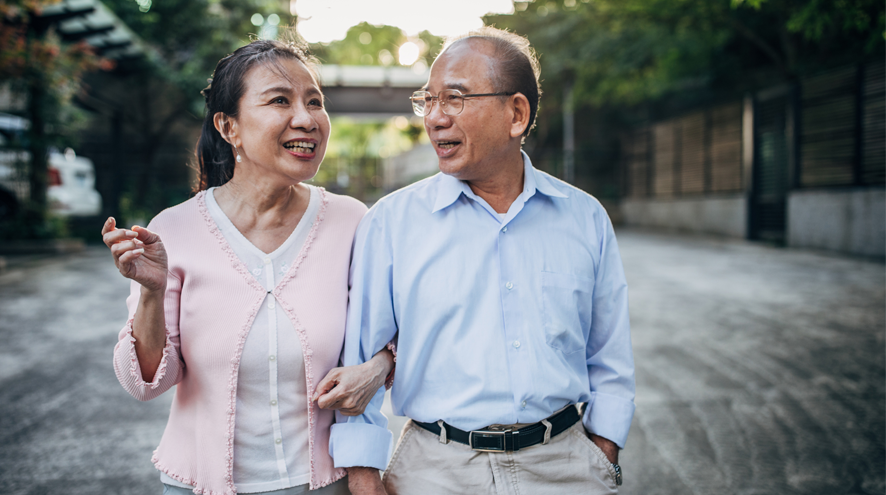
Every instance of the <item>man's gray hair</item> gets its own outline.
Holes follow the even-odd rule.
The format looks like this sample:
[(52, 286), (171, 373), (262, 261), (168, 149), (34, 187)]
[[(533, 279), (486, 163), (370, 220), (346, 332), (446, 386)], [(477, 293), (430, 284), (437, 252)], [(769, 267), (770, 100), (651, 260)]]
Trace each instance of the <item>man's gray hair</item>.
[(459, 41), (476, 39), (488, 42), (493, 47), (493, 57), (496, 61), (491, 77), (493, 82), (495, 92), (519, 92), (527, 98), (530, 106), (529, 123), (523, 133), (524, 139), (535, 126), (536, 118), (540, 97), (542, 93), (539, 80), (540, 70), (538, 59), (535, 51), (525, 37), (500, 29), (489, 26), (485, 26), (479, 29), (458, 36), (447, 38), (441, 54), (448, 48)]

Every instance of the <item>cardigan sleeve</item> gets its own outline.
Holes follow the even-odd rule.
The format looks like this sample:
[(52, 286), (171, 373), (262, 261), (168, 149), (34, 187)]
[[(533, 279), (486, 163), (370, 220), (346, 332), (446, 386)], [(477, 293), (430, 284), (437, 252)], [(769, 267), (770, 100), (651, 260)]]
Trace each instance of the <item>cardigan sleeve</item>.
[(143, 380), (134, 345), (136, 339), (132, 336), (134, 315), (138, 306), (141, 286), (133, 280), (127, 303), (129, 310), (128, 321), (119, 334), (119, 340), (114, 350), (114, 367), (117, 378), (125, 390), (139, 401), (147, 401), (157, 397), (181, 381), (184, 371), (184, 363), (180, 353), (179, 318), (180, 298), (182, 281), (169, 271), (164, 303), (166, 327), (166, 341), (160, 364), (151, 382)]

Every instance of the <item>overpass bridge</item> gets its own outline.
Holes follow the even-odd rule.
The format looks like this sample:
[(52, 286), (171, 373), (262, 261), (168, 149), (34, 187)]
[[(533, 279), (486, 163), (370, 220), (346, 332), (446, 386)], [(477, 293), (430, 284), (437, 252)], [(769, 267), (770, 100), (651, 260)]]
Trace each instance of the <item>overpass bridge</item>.
[(412, 107), (409, 98), (413, 92), (421, 88), (427, 81), (429, 69), (418, 71), (408, 67), (321, 65), (320, 70), (320, 78), (326, 101), (327, 112), (331, 115), (345, 115), (358, 118), (385, 119), (400, 115), (407, 116), (413, 115)]

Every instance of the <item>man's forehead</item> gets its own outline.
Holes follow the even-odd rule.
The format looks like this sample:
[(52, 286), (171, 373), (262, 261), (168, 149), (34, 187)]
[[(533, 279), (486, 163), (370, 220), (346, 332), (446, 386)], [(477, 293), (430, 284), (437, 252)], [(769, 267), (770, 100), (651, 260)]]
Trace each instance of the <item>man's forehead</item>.
[(485, 43), (479, 44), (465, 42), (468, 40), (462, 40), (451, 46), (439, 56), (432, 66), (429, 75), (429, 80), (423, 89), (439, 91), (446, 89), (457, 89), (465, 93), (475, 91), (479, 88), (491, 85), (491, 69), (493, 60), (487, 50), (477, 48), (489, 46)]

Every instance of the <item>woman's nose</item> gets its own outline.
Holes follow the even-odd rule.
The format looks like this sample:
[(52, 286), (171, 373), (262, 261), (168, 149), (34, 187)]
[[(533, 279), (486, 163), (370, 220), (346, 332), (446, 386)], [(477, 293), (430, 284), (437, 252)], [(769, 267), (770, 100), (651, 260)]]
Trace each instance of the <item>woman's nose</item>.
[(302, 106), (296, 106), (290, 122), (290, 127), (301, 129), (308, 131), (313, 131), (317, 126), (317, 122), (312, 113), (306, 108)]

